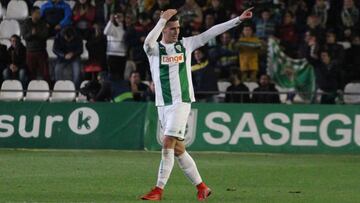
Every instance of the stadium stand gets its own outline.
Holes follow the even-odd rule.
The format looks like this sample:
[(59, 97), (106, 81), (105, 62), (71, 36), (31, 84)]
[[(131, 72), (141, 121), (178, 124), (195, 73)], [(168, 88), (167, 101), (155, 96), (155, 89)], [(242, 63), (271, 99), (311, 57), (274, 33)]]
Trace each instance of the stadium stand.
[(47, 41), (47, 45), (46, 47), (49, 59), (56, 59), (57, 57), (53, 51), (54, 39), (48, 39)]
[(6, 13), (6, 11), (3, 7), (0, 1), (0, 19), (2, 19), (4, 14)]
[[(20, 81), (16, 80), (5, 80), (1, 85), (0, 100), (9, 101), (18, 101), (22, 100), (24, 95), (23, 91), (23, 87)], [(6, 91), (3, 91), (4, 90)], [(10, 90), (12, 91), (9, 91)]]
[[(345, 104), (360, 104), (360, 84), (359, 82), (357, 83), (349, 83), (345, 86), (344, 91), (345, 95), (344, 96), (344, 100)], [(357, 93), (357, 95), (352, 95), (350, 94)]]
[[(82, 94), (79, 92), (78, 96), (76, 98), (76, 102), (87, 102), (87, 100), (86, 96)], [(82, 81), (82, 82), (80, 86), (80, 89), (84, 87), (85, 87), (85, 85), (89, 82), (90, 82), (89, 80), (86, 80)]]
[(286, 88), (283, 88), (277, 85), (275, 87), (280, 93), (280, 99), (281, 103), (286, 103), (287, 101), (287, 95), (288, 94), (284, 93), (290, 91)]
[(29, 16), (29, 10), (27, 5), (25, 1), (21, 0), (11, 0), (8, 4), (6, 11), (5, 17), (3, 18), (8, 19), (23, 20)]
[(8, 49), (10, 46), (10, 41), (7, 39), (0, 39), (0, 44), (2, 44), (6, 46)]
[(255, 88), (259, 87), (258, 83), (256, 82), (244, 82), (244, 84), (249, 88), (250, 96), (250, 100), (252, 97), (252, 93)]
[(81, 59), (84, 60), (88, 60), (89, 59), (89, 55), (88, 51), (86, 47), (86, 40), (83, 40), (83, 51), (81, 55)]
[(17, 34), (15, 35), (20, 35), (20, 26), (18, 21), (16, 20), (2, 20), (0, 24), (0, 39), (9, 39), (12, 35)]
[(38, 0), (34, 2), (33, 6), (38, 6), (36, 7), (42, 8), (40, 7), (48, 1)]
[(226, 94), (225, 93), (228, 87), (231, 86), (231, 83), (227, 81), (218, 81), (217, 83), (218, 89), (220, 93), (217, 95), (215, 95), (215, 100), (219, 102), (223, 102), (225, 98)]
[[(46, 101), (49, 99), (50, 95), (49, 89), (50, 91), (49, 84), (44, 80), (32, 80), (28, 85), (26, 96), (24, 99), (24, 101)], [(40, 90), (41, 91), (36, 91), (36, 90)]]
[[(261, 39), (265, 45), (269, 35), (273, 36), (278, 39), (285, 54), (289, 54), (301, 58), (307, 56), (306, 51), (310, 50), (305, 37), (306, 33), (316, 36), (319, 40), (315, 42), (316, 51), (325, 48), (330, 50), (333, 59), (339, 61), (340, 55), (348, 62), (341, 65), (341, 77), (351, 75), (349, 78), (341, 78), (344, 82), (336, 89), (343, 89), (346, 84), (354, 80), (360, 80), (360, 74), (351, 74), (349, 70), (358, 69), (359, 63), (355, 57), (360, 43), (355, 40), (359, 39), (360, 27), (359, 13), (360, 1), (345, 0), (335, 1), (327, 1), (329, 10), (324, 11), (324, 13), (316, 13), (317, 1), (292, 1), (285, 0), (283, 4), (275, 3), (277, 1), (252, 1), (255, 8), (255, 16), (253, 21), (248, 23), (255, 27), (261, 27), (262, 12), (265, 7), (269, 11), (270, 19), (274, 25), (266, 28)], [(128, 56), (127, 57), (126, 73), (123, 75), (126, 81), (131, 70), (147, 67), (147, 59), (142, 50), (142, 46), (140, 38), (135, 33), (145, 37), (147, 33), (156, 23), (157, 19), (146, 18), (150, 21), (144, 25), (139, 21), (140, 13), (127, 5), (127, 1), (115, 1), (114, 11), (111, 14), (116, 11), (125, 14), (124, 22), (129, 30), (128, 37), (123, 39), (131, 46), (127, 47)], [(46, 0), (6, 0), (0, 2), (0, 43), (9, 47), (10, 43), (9, 38), (15, 34), (20, 36), (20, 27), (21, 21), (29, 16), (29, 10), (34, 6), (40, 7), (48, 1)], [(94, 21), (88, 21), (89, 25), (84, 24), (83, 26), (88, 28), (99, 27), (100, 34), (83, 37), (83, 52), (80, 57), (81, 57), (82, 80), (86, 79), (95, 78), (98, 71), (89, 73), (85, 71), (85, 67), (90, 63), (96, 63), (89, 57), (89, 53), (86, 48), (85, 44), (91, 42), (102, 62), (99, 66), (104, 71), (108, 70), (109, 65), (106, 60), (106, 53), (99, 50), (106, 50), (102, 42), (104, 25), (102, 24), (102, 20), (97, 19)], [(294, 15), (293, 21), (291, 27), (296, 27), (295, 31), (298, 38), (292, 49), (287, 48), (286, 43), (280, 36), (281, 20), (290, 10)], [(237, 15), (242, 12), (241, 7), (233, 6), (240, 4), (245, 8), (250, 1), (244, 0), (231, 3), (224, 3), (228, 1), (221, 1), (222, 10), (230, 11), (219, 20), (217, 15), (213, 16), (216, 22), (220, 22), (229, 19), (231, 15)], [(292, 95), (288, 98), (287, 94), (280, 94), (281, 103), (321, 103), (321, 92), (317, 92), (318, 94), (316, 98), (312, 100), (304, 100), (298, 95)], [(49, 58), (49, 67), (50, 75), (52, 79), (51, 84), (55, 84), (53, 72), (54, 64), (58, 57), (53, 53), (54, 38), (48, 38), (46, 48)], [(344, 54), (338, 54), (334, 48), (324, 43), (328, 30), (335, 31), (336, 37), (336, 44), (342, 45)], [(181, 33), (185, 37), (189, 36), (195, 33), (204, 31), (200, 27), (205, 26), (205, 20), (200, 25), (188, 27), (186, 31)], [(225, 92), (228, 85), (229, 78), (218, 73), (217, 78), (219, 90)], [(238, 30), (231, 31), (231, 42), (233, 42), (235, 55), (240, 51), (236, 49), (241, 32), (241, 25)], [(221, 51), (221, 43), (215, 40), (204, 49)], [(103, 1), (91, 1), (91, 4), (95, 6), (97, 16), (102, 13)], [(268, 68), (266, 64), (266, 55), (262, 54), (259, 59), (262, 72), (266, 72)], [(352, 13), (351, 18), (337, 19), (345, 11), (345, 7), (350, 9)], [(144, 11), (147, 15), (152, 16), (155, 11), (151, 6), (155, 6), (156, 1), (154, 5), (150, 5), (146, 8), (138, 8)], [(355, 95), (347, 95), (345, 90), (345, 103), (351, 103), (357, 100)], [(226, 93), (219, 93), (214, 97), (216, 102), (223, 102)], [(251, 92), (258, 86), (257, 83), (244, 82)], [(223, 53), (214, 54), (213, 60), (217, 61), (224, 58)], [(73, 9), (77, 1), (69, 0), (64, 0)], [(175, 1), (171, 1), (175, 9), (179, 9), (183, 3), (177, 3), (175, 6)], [(91, 9), (85, 9), (86, 16), (93, 16)], [(210, 9), (208, 4), (201, 4), (202, 10)], [(142, 79), (151, 80), (149, 73), (146, 73)], [(292, 91), (276, 86), (280, 92)], [(233, 68), (239, 68), (238, 64), (235, 64)], [(352, 88), (353, 83), (345, 88)], [(291, 50), (299, 50), (298, 54)], [(316, 67), (321, 61), (315, 62)], [(74, 22), (72, 26), (77, 27)], [(327, 17), (323, 17), (326, 13)], [(329, 22), (321, 22), (324, 20)]]
[[(75, 86), (73, 82), (69, 80), (58, 80), (55, 84), (53, 89), (54, 91), (51, 96), (50, 99), (51, 102), (69, 102), (74, 101), (76, 97)], [(65, 92), (60, 92), (63, 91)]]

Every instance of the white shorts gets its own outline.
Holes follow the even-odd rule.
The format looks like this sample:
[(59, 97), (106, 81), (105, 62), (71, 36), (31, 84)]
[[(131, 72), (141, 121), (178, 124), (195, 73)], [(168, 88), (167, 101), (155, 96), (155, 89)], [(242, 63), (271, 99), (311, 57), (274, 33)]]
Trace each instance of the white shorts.
[(184, 139), (185, 132), (188, 119), (191, 109), (191, 104), (189, 103), (178, 103), (174, 104), (165, 106), (159, 106), (158, 109), (158, 116), (160, 121), (161, 127), (163, 131), (165, 136), (171, 136), (176, 137), (180, 139)]

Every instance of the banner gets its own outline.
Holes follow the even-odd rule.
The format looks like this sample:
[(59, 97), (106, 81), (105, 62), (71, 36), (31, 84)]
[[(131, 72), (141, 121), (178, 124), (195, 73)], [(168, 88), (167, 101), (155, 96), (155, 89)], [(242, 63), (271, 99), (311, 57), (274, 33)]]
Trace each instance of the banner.
[[(198, 151), (227, 151), (250, 152), (270, 152), (293, 153), (360, 153), (360, 106), (310, 105), (300, 105), (232, 104), (211, 104), (197, 103), (192, 105), (192, 114), (189, 119), (186, 133), (185, 142), (189, 150)], [(148, 127), (145, 130), (145, 148), (149, 150), (161, 150), (160, 140), (161, 133), (158, 129), (157, 116), (155, 108), (149, 109)]]
[[(220, 104), (194, 103), (192, 108), (185, 134), (185, 143), (189, 150), (200, 151), (268, 152), (295, 153), (360, 153), (360, 105), (308, 105), (254, 104)], [(160, 150), (163, 133), (159, 126), (157, 110), (154, 103), (138, 103), (134, 102), (112, 103), (59, 103), (37, 102), (0, 102), (0, 147), (11, 148), (41, 148), (64, 149), (103, 149)]]
[(0, 147), (15, 148), (56, 148), (79, 149), (143, 149), (143, 140), (144, 124), (146, 116), (147, 103), (133, 103), (129, 102), (119, 103), (59, 103), (37, 102), (0, 102)]
[(304, 99), (311, 100), (312, 96), (315, 91), (315, 74), (312, 66), (308, 63), (306, 59), (293, 59), (289, 57), (283, 52), (280, 49), (279, 43), (273, 39), (269, 37), (268, 44), (268, 73), (276, 84), (279, 86), (293, 91), (294, 90), (301, 93), (305, 92), (306, 94), (298, 94)]

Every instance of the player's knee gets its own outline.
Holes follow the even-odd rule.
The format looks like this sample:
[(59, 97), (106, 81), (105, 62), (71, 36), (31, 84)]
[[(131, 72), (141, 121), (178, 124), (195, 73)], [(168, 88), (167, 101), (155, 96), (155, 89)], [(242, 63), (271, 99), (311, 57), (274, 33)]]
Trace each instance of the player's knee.
[(171, 149), (175, 148), (176, 142), (177, 141), (175, 137), (168, 136), (164, 136), (163, 143), (163, 148), (166, 149)]
[(184, 148), (180, 148), (176, 147), (174, 152), (175, 156), (178, 156), (182, 155), (185, 151), (185, 149)]

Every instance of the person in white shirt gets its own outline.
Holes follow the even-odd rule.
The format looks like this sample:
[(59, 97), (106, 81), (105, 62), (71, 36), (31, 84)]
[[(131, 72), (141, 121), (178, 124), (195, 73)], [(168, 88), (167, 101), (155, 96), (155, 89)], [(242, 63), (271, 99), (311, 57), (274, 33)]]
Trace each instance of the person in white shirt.
[(111, 15), (110, 19), (105, 28), (104, 33), (107, 37), (107, 48), (106, 55), (107, 53), (108, 66), (109, 72), (111, 79), (120, 80), (118, 79), (124, 80), (124, 73), (127, 57), (126, 58), (127, 52), (127, 47), (124, 36), (125, 36), (124, 18), (124, 14), (118, 11), (115, 15)]
[[(184, 138), (187, 120), (191, 109), (191, 103), (195, 101), (193, 86), (191, 76), (191, 55), (194, 50), (206, 44), (209, 40), (214, 38), (218, 35), (238, 25), (244, 20), (252, 18), (251, 8), (245, 11), (238, 17), (221, 24), (216, 25), (204, 32), (195, 36), (178, 39), (180, 28), (179, 20), (176, 16), (177, 10), (171, 9), (162, 12), (160, 20), (146, 38), (144, 44), (144, 48), (149, 60), (152, 77), (155, 87), (155, 103), (158, 109), (158, 115), (164, 135), (162, 150), (162, 157), (159, 169), (157, 184), (150, 192), (140, 198), (144, 200), (161, 200), (162, 196), (163, 190), (170, 176), (174, 164), (175, 156), (180, 167), (192, 183), (198, 189), (197, 198), (201, 201), (206, 199), (211, 193), (211, 189), (203, 182), (196, 165), (194, 161), (185, 149)], [(161, 42), (157, 42), (157, 38), (162, 34)]]

